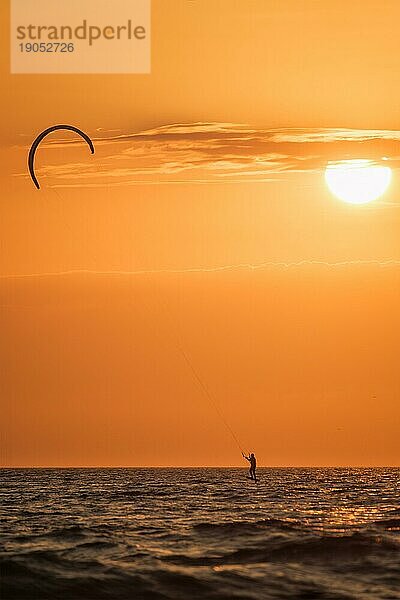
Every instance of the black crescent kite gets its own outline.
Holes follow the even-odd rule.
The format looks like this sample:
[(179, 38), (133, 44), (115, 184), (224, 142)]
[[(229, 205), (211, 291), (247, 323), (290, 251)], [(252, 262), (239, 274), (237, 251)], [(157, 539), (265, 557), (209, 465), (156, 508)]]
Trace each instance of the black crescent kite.
[(29, 152), (28, 159), (28, 166), (30, 175), (37, 189), (40, 189), (40, 186), (35, 174), (34, 168), (34, 164), (35, 154), (38, 147), (41, 142), (44, 138), (46, 136), (52, 132), (58, 130), (69, 130), (74, 132), (80, 135), (87, 143), (90, 149), (92, 154), (94, 154), (94, 147), (92, 142), (88, 135), (75, 126), (67, 125), (56, 125), (46, 129), (39, 134), (33, 142)]

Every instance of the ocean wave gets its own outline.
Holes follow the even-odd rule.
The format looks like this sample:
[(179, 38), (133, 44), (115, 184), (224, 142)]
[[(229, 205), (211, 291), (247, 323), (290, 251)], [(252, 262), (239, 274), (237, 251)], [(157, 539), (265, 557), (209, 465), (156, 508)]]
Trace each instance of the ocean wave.
[(277, 519), (262, 519), (255, 521), (229, 521), (216, 523), (210, 522), (202, 522), (194, 524), (193, 528), (196, 532), (208, 534), (217, 533), (224, 535), (231, 534), (253, 533), (265, 529), (280, 529), (284, 530), (289, 529), (295, 529), (302, 526), (300, 523), (293, 521)]
[(394, 518), (390, 519), (384, 519), (376, 521), (372, 524), (378, 527), (381, 527), (387, 530), (396, 531), (400, 531), (400, 518)]
[(362, 560), (369, 556), (386, 555), (398, 556), (400, 552), (400, 543), (395, 540), (384, 539), (380, 536), (375, 536), (356, 533), (348, 536), (324, 536), (305, 539), (296, 538), (289, 541), (266, 540), (255, 545), (247, 544), (246, 546), (232, 552), (222, 553), (218, 556), (211, 556), (195, 557), (188, 555), (177, 555), (167, 556), (164, 560), (179, 564), (202, 566), (209, 566), (221, 564), (240, 564), (274, 562), (299, 562), (303, 563), (316, 562), (320, 563), (329, 562), (334, 559), (336, 563)]

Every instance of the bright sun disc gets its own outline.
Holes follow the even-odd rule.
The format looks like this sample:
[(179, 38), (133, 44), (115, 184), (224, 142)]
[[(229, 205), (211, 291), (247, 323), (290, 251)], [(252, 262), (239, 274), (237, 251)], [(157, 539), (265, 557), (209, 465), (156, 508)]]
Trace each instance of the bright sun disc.
[(358, 160), (347, 160), (334, 163), (328, 165), (325, 172), (325, 179), (328, 187), (333, 194), (338, 198), (343, 201), (354, 204), (362, 204), (370, 202), (380, 197), (387, 189), (390, 183), (392, 173), (389, 167), (378, 165), (369, 160), (362, 159)]

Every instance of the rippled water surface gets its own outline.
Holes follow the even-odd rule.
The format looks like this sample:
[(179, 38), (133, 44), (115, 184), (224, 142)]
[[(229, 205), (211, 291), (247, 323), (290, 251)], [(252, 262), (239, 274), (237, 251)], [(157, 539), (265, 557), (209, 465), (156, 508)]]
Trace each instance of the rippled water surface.
[(245, 469), (9, 469), (1, 471), (1, 520), (3, 532), (0, 557), (2, 576), (2, 599), (40, 600), (167, 599), (215, 598), (244, 599), (295, 598), (310, 599), (367, 599), (400, 598), (400, 469), (259, 469), (260, 480), (258, 485), (247, 479)]

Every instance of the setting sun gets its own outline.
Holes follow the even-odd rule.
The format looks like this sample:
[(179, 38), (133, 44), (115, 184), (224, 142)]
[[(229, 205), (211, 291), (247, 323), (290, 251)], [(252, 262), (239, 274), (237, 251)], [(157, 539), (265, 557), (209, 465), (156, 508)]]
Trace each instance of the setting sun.
[(334, 163), (328, 165), (325, 172), (325, 179), (329, 189), (337, 198), (348, 203), (355, 204), (362, 204), (370, 202), (380, 197), (387, 189), (390, 183), (392, 173), (389, 167), (378, 165), (369, 160), (363, 159), (357, 160), (347, 160)]

